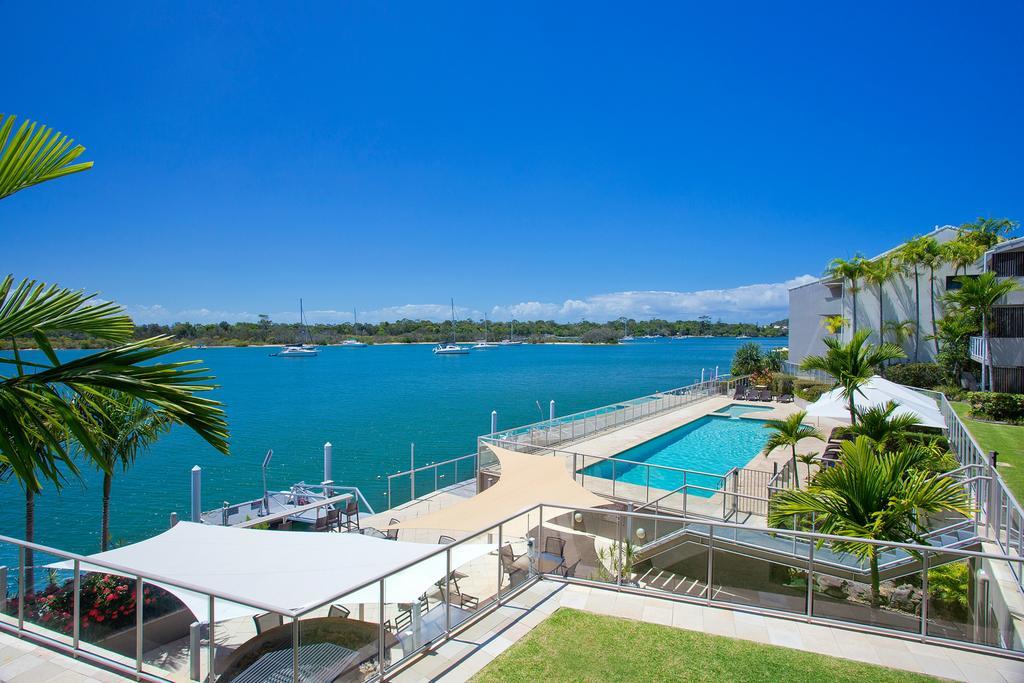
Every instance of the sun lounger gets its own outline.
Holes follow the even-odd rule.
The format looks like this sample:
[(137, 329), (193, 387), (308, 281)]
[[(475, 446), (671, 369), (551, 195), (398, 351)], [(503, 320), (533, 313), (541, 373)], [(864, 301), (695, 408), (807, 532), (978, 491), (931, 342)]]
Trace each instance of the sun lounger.
[(778, 398), (779, 402), (784, 403), (791, 403), (795, 400), (792, 394), (783, 394)]

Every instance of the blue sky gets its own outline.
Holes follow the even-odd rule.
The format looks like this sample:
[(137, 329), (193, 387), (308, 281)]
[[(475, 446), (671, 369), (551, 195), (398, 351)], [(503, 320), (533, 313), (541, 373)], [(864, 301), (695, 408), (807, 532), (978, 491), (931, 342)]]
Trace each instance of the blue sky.
[(362, 320), (444, 315), (451, 295), (465, 313), (567, 319), (660, 316), (766, 320), (786, 314), (786, 282), (820, 272), (830, 257), (882, 251), (903, 238), (983, 214), (1023, 218), (1021, 3), (808, 3), (661, 5), (514, 3), (492, 8), (479, 3), (104, 3), (90, 7), (34, 2), (5, 7), (7, 67), (0, 92), (0, 109), (46, 122), (86, 144), (94, 171), (21, 193), (0, 203), (3, 270), (100, 292), (126, 306), (139, 321), (247, 319), (262, 311), (286, 320), (301, 295), (317, 320), (346, 320), (357, 306)]

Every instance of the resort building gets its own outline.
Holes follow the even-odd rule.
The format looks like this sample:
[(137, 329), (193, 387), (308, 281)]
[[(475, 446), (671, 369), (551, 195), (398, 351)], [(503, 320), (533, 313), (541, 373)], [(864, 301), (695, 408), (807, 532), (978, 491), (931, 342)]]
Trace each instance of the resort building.
[(971, 358), (981, 363), (986, 359), (986, 340), (992, 368), (991, 387), (994, 392), (1024, 392), (1024, 237), (1002, 242), (984, 255), (984, 270), (993, 272), (999, 278), (1012, 278), (1022, 287), (1005, 296), (994, 308), (991, 334), (987, 340), (980, 337), (972, 337), (970, 348)]
[[(789, 360), (797, 365), (807, 356), (824, 354), (823, 338), (834, 335), (845, 342), (852, 336), (855, 320), (857, 329), (872, 329), (871, 342), (880, 342), (879, 323), (881, 314), (883, 321), (912, 321), (919, 329), (902, 344), (910, 361), (930, 362), (935, 359), (935, 346), (926, 338), (934, 330), (934, 320), (943, 316), (941, 297), (952, 285), (956, 275), (952, 266), (944, 264), (936, 268), (933, 281), (927, 268), (919, 268), (916, 284), (913, 272), (902, 272), (886, 283), (881, 290), (862, 281), (858, 285), (855, 295), (849, 282), (827, 275), (809, 283), (792, 288), (789, 292)], [(942, 226), (927, 234), (941, 244), (956, 238), (957, 230), (954, 226)], [(841, 316), (844, 322), (838, 333), (833, 334), (827, 326), (832, 316)], [(981, 261), (967, 268), (968, 276), (982, 271)], [(898, 246), (874, 258), (881, 258), (894, 252)], [(893, 341), (888, 335), (884, 341)], [(934, 319), (932, 305), (934, 299)]]

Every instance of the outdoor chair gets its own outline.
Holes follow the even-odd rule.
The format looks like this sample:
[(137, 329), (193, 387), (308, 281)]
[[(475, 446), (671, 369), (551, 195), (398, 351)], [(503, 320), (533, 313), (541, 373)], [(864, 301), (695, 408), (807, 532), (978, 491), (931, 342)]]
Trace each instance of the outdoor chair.
[[(386, 529), (385, 535), (388, 540), (398, 540), (398, 536), (399, 530), (394, 528)], [(391, 518), (388, 526), (400, 523), (400, 520), (396, 518)]]
[(279, 614), (269, 612), (263, 614), (257, 615), (253, 617), (256, 629), (257, 636), (275, 627), (283, 625), (283, 617)]
[(331, 604), (328, 615), (331, 618), (342, 618), (344, 619), (350, 617), (350, 610), (343, 606)]
[(477, 597), (466, 594), (462, 594), (460, 593), (458, 597), (459, 606), (463, 609), (472, 610), (478, 607), (479, 600)]
[(405, 610), (400, 610), (395, 618), (395, 626), (398, 631), (405, 631), (411, 624), (412, 618), (411, 611)]
[(737, 387), (735, 391), (733, 396), (733, 400), (742, 400), (745, 393), (745, 389), (741, 387)]
[(770, 402), (774, 399), (770, 389), (765, 389), (760, 391), (760, 400), (764, 402)]
[(454, 543), (456, 539), (448, 535), (440, 535), (438, 539), (437, 543), (441, 545)]
[(791, 394), (782, 394), (779, 398), (779, 402), (784, 403), (790, 403), (794, 402), (794, 396)]
[(551, 555), (564, 558), (564, 550), (566, 542), (564, 539), (554, 536), (548, 536), (545, 540), (545, 547), (544, 552)]
[(561, 573), (564, 578), (574, 577), (578, 566), (581, 560), (577, 559), (572, 565), (567, 566), (563, 565)]
[(320, 517), (318, 516), (315, 521), (314, 531), (319, 532), (328, 530), (330, 522), (327, 516)]
[(347, 502), (344, 511), (344, 520), (339, 523), (342, 525), (349, 531), (356, 530), (360, 528), (358, 501), (354, 499)]
[(327, 515), (326, 516), (328, 528), (332, 530), (336, 530), (340, 531), (341, 527), (341, 511), (337, 509), (332, 509), (327, 511)]

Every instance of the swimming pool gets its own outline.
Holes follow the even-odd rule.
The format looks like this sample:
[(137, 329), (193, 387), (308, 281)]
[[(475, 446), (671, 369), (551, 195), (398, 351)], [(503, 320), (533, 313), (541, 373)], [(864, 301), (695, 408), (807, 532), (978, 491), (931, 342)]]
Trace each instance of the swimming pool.
[(724, 415), (732, 417), (736, 417), (747, 414), (775, 410), (770, 406), (756, 406), (733, 403), (713, 412), (714, 415)]
[[(734, 467), (742, 467), (762, 450), (770, 432), (764, 428), (765, 421), (754, 419), (735, 419), (725, 416), (707, 415), (660, 436), (617, 454), (611, 459), (588, 466), (582, 470), (582, 474), (643, 486), (648, 484), (648, 469), (651, 488), (671, 490), (684, 484), (684, 473), (631, 463), (643, 463), (701, 472), (713, 475), (726, 473)], [(685, 483), (712, 489), (720, 488), (721, 477), (698, 474), (686, 474)], [(703, 497), (714, 495), (712, 491), (690, 489), (688, 494)]]

